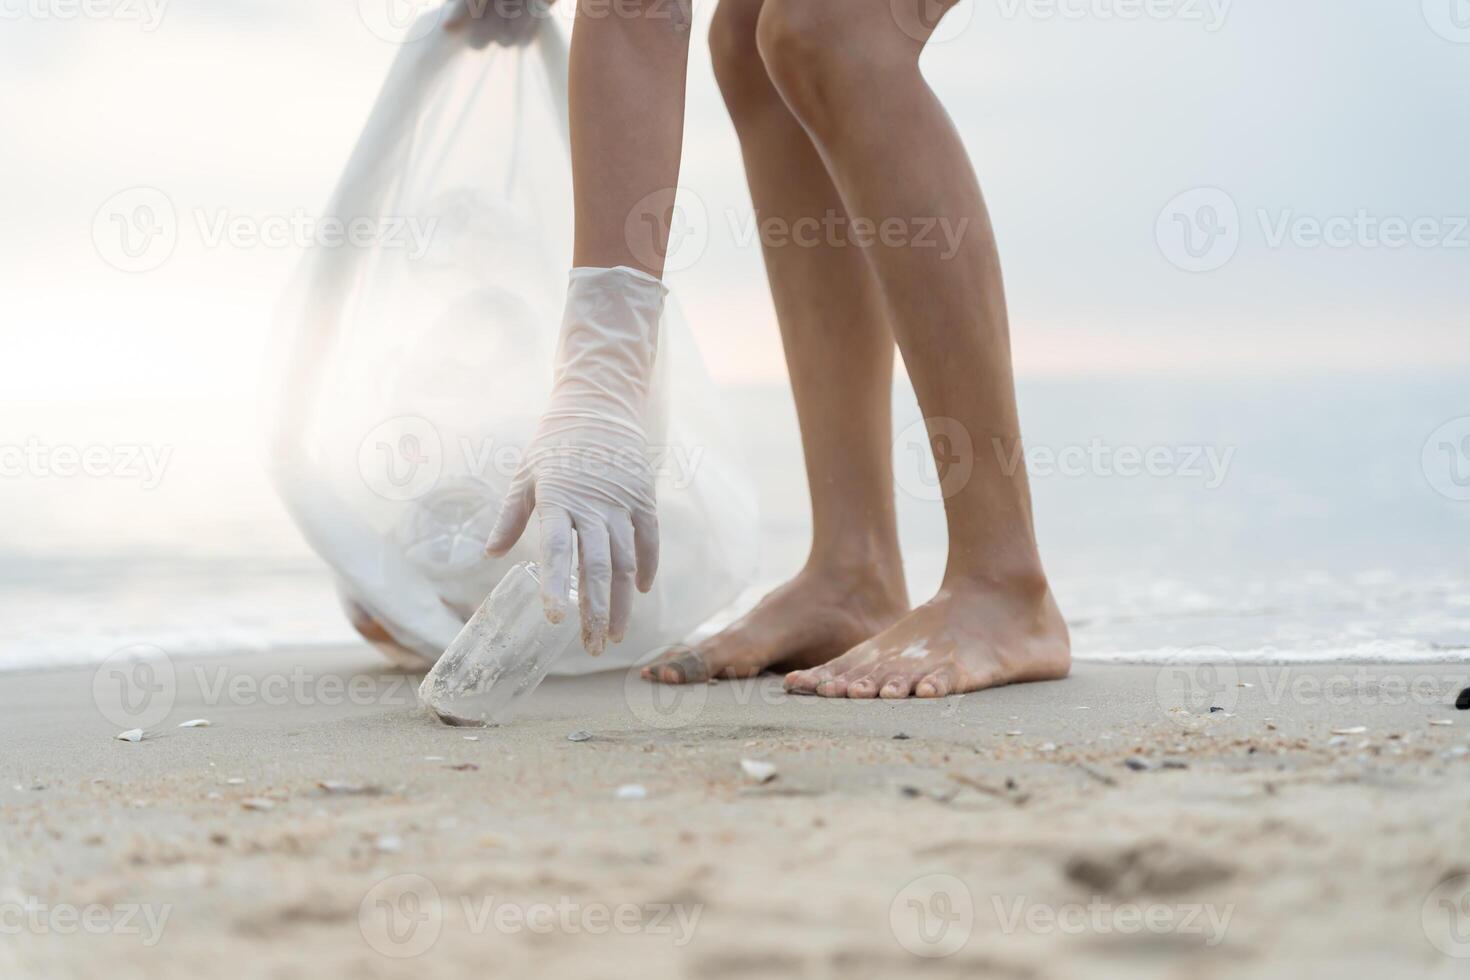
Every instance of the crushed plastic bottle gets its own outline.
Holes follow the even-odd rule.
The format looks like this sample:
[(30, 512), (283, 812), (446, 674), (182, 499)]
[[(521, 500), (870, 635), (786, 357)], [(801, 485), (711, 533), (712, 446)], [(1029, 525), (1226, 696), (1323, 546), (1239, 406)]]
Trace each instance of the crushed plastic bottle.
[(572, 644), (580, 632), (574, 589), (572, 599), (574, 612), (557, 625), (547, 621), (541, 600), (539, 572), (532, 563), (519, 563), (509, 571), (467, 623), (423, 681), (418, 698), (445, 724), (460, 726), (491, 726), (505, 723), (519, 705), (535, 691), (555, 663)]

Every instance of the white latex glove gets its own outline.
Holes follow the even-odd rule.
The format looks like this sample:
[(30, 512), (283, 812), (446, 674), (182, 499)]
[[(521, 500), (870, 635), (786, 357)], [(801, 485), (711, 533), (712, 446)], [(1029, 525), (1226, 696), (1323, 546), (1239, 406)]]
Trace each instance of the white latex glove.
[(596, 657), (610, 640), (620, 642), (628, 624), (634, 585), (645, 593), (652, 587), (658, 560), (658, 532), (654, 477), (649, 460), (644, 423), (657, 348), (658, 331), (666, 290), (654, 277), (627, 267), (572, 269), (550, 400), (485, 548), (492, 557), (504, 556), (520, 537), (534, 511), (540, 526), (542, 596), (548, 620), (559, 623), (568, 611), (574, 530), (580, 559), (579, 598), (584, 648)]

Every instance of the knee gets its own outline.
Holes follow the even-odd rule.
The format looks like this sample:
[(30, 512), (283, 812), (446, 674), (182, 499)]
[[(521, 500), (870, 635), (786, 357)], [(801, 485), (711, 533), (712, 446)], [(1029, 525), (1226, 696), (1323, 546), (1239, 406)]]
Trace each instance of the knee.
[(720, 0), (709, 29), (709, 43), (714, 73), (720, 90), (732, 117), (738, 124), (754, 110), (765, 104), (779, 101), (762, 64), (757, 42), (757, 27), (762, 6), (761, 0)]
[[(757, 45), (767, 72), (790, 109), (814, 135), (820, 135), (849, 102), (870, 98), (872, 87), (885, 85), (895, 71), (902, 70), (906, 64), (917, 70), (917, 48), (903, 36), (887, 13), (888, 4), (856, 4), (849, 0), (764, 0), (757, 29)], [(872, 12), (881, 8), (881, 17)]]

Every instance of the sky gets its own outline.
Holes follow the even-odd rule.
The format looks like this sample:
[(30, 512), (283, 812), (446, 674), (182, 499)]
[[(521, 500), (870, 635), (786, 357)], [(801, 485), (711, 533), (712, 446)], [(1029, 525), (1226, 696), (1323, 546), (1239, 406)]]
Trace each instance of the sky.
[[(1463, 0), (1360, 4), (1307, 0), (966, 0), (949, 17), (922, 65), (973, 154), (994, 216), (1008, 278), (1018, 370), (1024, 376), (1410, 370), (1470, 365), (1470, 181), (1470, 6)], [(206, 245), (187, 232), (163, 267), (131, 274), (107, 264), (94, 241), (94, 218), (114, 194), (139, 186), (159, 189), (180, 207), (261, 218), (323, 207), (397, 47), (380, 35), (385, 0), (0, 0), (0, 211), (0, 283), (5, 299), (0, 389), (9, 400), (71, 401), (152, 396), (232, 399), (253, 389), (271, 310), (299, 255), (294, 247)], [(722, 110), (701, 36), (693, 48), (683, 186), (702, 211), (704, 252), (670, 276), (719, 381), (778, 382), (784, 374), (758, 248), (743, 231), (750, 214), (734, 133)], [(699, 35), (714, 5), (695, 0)]]

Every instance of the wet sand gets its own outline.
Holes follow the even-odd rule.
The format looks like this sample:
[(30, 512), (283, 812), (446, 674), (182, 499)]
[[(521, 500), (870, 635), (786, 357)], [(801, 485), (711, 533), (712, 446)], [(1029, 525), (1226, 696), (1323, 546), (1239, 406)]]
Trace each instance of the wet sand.
[(1470, 876), (1470, 714), (1453, 707), (1470, 669), (1451, 665), (1193, 670), (1081, 665), (1070, 679), (930, 702), (849, 702), (784, 696), (775, 677), (669, 691), (620, 673), (548, 681), (513, 725), (480, 731), (440, 727), (413, 703), (417, 677), (386, 672), (368, 649), (175, 661), (172, 677), (143, 677), (149, 737), (124, 743), (110, 676), (89, 670), (6, 675), (1, 686), (0, 976), (21, 978), (142, 977), (878, 977), (921, 975), (1018, 978), (1465, 977), (1470, 958), (1470, 903), (1456, 904)]

